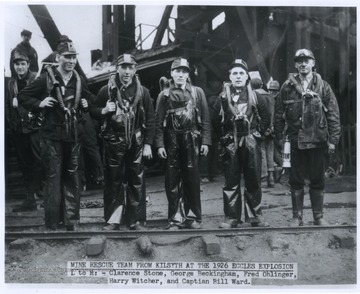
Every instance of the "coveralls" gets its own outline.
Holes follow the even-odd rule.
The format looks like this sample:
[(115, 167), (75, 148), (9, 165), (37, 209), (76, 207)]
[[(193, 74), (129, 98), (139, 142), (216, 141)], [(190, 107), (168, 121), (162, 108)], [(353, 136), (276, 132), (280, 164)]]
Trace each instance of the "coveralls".
[(83, 121), (82, 117), (85, 110), (81, 109), (80, 98), (84, 98), (89, 101), (95, 98), (88, 89), (84, 79), (74, 71), (70, 79), (66, 85), (57, 69), (53, 69), (54, 76), (60, 87), (53, 86), (53, 82), (47, 73), (41, 74), (41, 76), (32, 83), (27, 86), (19, 95), (19, 101), (25, 108), (35, 112), (41, 109), (39, 106), (42, 100), (49, 96), (54, 97), (58, 102), (51, 108), (44, 108), (43, 112), (44, 118), (40, 131), (41, 141), (41, 157), (45, 178), (44, 199), (45, 221), (45, 226), (51, 229), (56, 229), (61, 221), (65, 226), (70, 227), (75, 225), (79, 222), (80, 197), (79, 190), (78, 163), (81, 139), (83, 132)]
[(234, 225), (242, 223), (242, 217), (243, 203), (240, 183), (242, 171), (245, 183), (244, 200), (245, 221), (251, 223), (260, 223), (258, 216), (261, 212), (260, 207), (262, 196), (261, 185), (261, 145), (258, 141), (260, 137), (268, 127), (270, 123), (270, 118), (265, 105), (262, 99), (258, 99), (259, 94), (253, 91), (253, 95), (254, 99), (249, 99), (248, 89), (245, 87), (243, 91), (239, 92), (231, 84), (230, 89), (230, 96), (231, 104), (239, 113), (243, 118), (238, 120), (234, 120), (235, 116), (228, 104), (228, 98), (225, 92), (221, 93), (215, 106), (216, 111), (220, 114), (214, 123), (215, 131), (219, 134), (220, 140), (220, 144), (222, 148), (221, 155), (223, 159), (225, 174), (225, 184), (223, 188), (223, 208), (226, 219)]
[(336, 98), (329, 84), (321, 78), (319, 74), (313, 72), (313, 77), (306, 89), (301, 89), (301, 81), (298, 74), (289, 74), (289, 78), (282, 86), (276, 101), (274, 123), (275, 135), (278, 140), (282, 139), (283, 134), (286, 122), (285, 136), (287, 135), (291, 143), (291, 166), (289, 179), (289, 183), (291, 187), (293, 210), (293, 217), (298, 219), (302, 224), (302, 218), (305, 176), (310, 180), (310, 198), (313, 212), (314, 220), (322, 219), (323, 215), (323, 209), (325, 178), (325, 157), (327, 150), (327, 142), (337, 145), (340, 135), (340, 125), (339, 110)]
[(19, 165), (23, 175), (25, 192), (26, 192), (26, 199), (24, 203), (27, 208), (36, 208), (36, 202), (34, 194), (40, 188), (41, 184), (42, 176), (40, 160), (40, 139), (39, 134), (40, 118), (38, 114), (34, 114), (23, 108), (21, 104), (16, 108), (13, 107), (13, 98), (18, 97), (18, 93), (35, 79), (36, 73), (29, 71), (23, 79), (19, 79), (18, 75), (11, 78), (8, 84), (6, 99), (6, 118), (10, 131), (10, 136), (15, 147)]
[[(105, 221), (109, 224), (119, 224), (123, 221), (128, 223), (131, 227), (137, 223), (146, 221), (146, 203), (144, 169), (143, 152), (144, 144), (152, 145), (155, 132), (155, 120), (153, 104), (148, 90), (140, 84), (136, 76), (133, 79), (132, 83), (126, 87), (121, 84), (118, 73), (115, 77), (115, 97), (111, 93), (108, 85), (101, 88), (90, 110), (91, 115), (95, 118), (104, 120), (102, 133), (104, 144), (104, 151), (105, 155), (104, 164), (105, 171), (104, 208)], [(101, 110), (105, 107), (109, 98), (118, 105), (116, 113), (110, 113), (105, 116), (101, 114)], [(121, 218), (124, 213), (126, 218)]]
[(165, 179), (165, 186), (168, 203), (168, 221), (170, 224), (187, 225), (195, 220), (200, 224), (202, 220), (200, 194), (199, 151), (201, 145), (211, 145), (211, 132), (209, 114), (206, 98), (202, 89), (186, 83), (184, 90), (175, 86), (172, 80), (170, 82), (170, 88), (161, 92), (158, 97), (156, 113), (156, 130), (155, 145), (157, 149), (163, 147), (165, 148), (167, 155)]

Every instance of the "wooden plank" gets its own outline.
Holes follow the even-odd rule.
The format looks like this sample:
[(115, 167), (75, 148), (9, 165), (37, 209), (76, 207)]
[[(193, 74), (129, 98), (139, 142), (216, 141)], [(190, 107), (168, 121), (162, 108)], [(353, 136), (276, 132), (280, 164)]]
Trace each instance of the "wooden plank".
[(247, 8), (245, 7), (241, 7), (237, 6), (236, 9), (245, 32), (248, 39), (252, 48), (255, 58), (257, 62), (260, 73), (265, 84), (269, 81), (271, 76), (269, 72), (265, 63), (263, 55), (261, 49), (253, 32), (253, 25), (248, 15)]
[(165, 31), (169, 24), (169, 20), (173, 7), (173, 5), (168, 5), (166, 6), (159, 25), (157, 29), (157, 31), (153, 41), (152, 48), (154, 48), (161, 45), (161, 44)]

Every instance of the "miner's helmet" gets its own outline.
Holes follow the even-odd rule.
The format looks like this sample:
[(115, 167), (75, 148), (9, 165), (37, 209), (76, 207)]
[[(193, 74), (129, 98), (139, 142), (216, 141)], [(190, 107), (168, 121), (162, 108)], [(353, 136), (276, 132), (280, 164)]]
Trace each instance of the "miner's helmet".
[(297, 50), (295, 54), (294, 61), (296, 62), (303, 58), (310, 58), (314, 60), (315, 60), (315, 59), (314, 55), (312, 51), (308, 49), (300, 49), (298, 50)]
[(173, 62), (171, 66), (171, 71), (175, 69), (181, 68), (185, 68), (188, 72), (190, 72), (190, 68), (188, 60), (184, 58), (180, 57), (181, 58), (176, 58)]
[(78, 53), (76, 51), (75, 47), (74, 47), (72, 42), (61, 42), (63, 43), (59, 43), (56, 50), (59, 55), (77, 55)]
[(244, 60), (240, 59), (235, 59), (231, 64), (229, 70), (233, 69), (231, 68), (239, 67), (243, 68), (248, 74), (248, 66), (246, 62)]
[(268, 90), (277, 91), (279, 91), (280, 87), (279, 82), (275, 80), (273, 82), (272, 80), (269, 84)]

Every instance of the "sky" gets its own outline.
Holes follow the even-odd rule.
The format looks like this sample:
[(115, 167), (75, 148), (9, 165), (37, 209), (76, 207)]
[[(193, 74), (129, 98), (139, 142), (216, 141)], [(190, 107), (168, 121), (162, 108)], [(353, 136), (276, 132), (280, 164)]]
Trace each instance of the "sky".
[[(90, 51), (96, 49), (102, 49), (102, 9), (101, 5), (95, 4), (81, 4), (73, 5), (65, 3), (64, 5), (47, 4), (47, 8), (61, 34), (67, 35), (73, 40), (75, 48), (79, 52), (78, 59), (85, 73), (89, 73), (91, 69), (91, 62)], [(4, 64), (6, 77), (10, 75), (9, 62), (10, 51), (21, 41), (20, 33), (24, 28), (32, 32), (31, 44), (37, 51), (39, 58), (39, 62), (51, 53), (51, 49), (44, 37), (42, 32), (26, 4), (14, 4), (10, 3), (4, 5), (4, 50), (5, 60)], [(165, 5), (136, 5), (135, 16), (136, 14), (136, 26), (140, 23), (157, 26), (159, 24)], [(155, 27), (142, 25), (142, 33), (143, 37), (147, 36)], [(154, 36), (154, 32), (144, 44), (143, 49), (147, 49), (151, 46), (151, 42)]]

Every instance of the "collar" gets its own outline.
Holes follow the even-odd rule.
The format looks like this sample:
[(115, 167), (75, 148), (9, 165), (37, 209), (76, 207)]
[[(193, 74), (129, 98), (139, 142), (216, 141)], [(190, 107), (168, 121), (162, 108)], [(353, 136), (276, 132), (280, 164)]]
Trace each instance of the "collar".
[(117, 85), (120, 88), (118, 89), (124, 88), (126, 89), (135, 84), (134, 81), (134, 76), (132, 79), (130, 83), (126, 84), (126, 85), (121, 82), (120, 78), (118, 73), (116, 73), (116, 76), (115, 81)]
[(234, 87), (232, 84), (230, 88), (232, 92), (238, 94), (245, 93), (247, 89), (246, 86), (242, 88), (239, 89), (239, 90)]
[(16, 80), (21, 81), (27, 81), (29, 79), (30, 71), (29, 69), (27, 73), (23, 78), (20, 78), (16, 73)]
[(180, 87), (175, 87), (174, 81), (171, 78), (170, 83), (170, 89), (179, 89), (186, 90), (190, 92), (192, 91), (192, 89), (190, 83), (186, 82), (185, 87), (184, 89)]
[(301, 81), (305, 80), (309, 83), (313, 78), (314, 74), (313, 76), (313, 73), (311, 73), (306, 76), (305, 77), (299, 74), (300, 75), (298, 75)]

